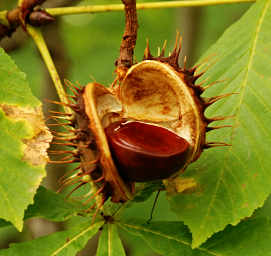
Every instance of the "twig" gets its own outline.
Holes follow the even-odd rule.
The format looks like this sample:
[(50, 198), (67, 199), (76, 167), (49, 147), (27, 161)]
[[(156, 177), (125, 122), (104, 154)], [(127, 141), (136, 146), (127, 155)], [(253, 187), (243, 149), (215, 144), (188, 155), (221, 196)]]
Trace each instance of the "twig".
[(26, 23), (27, 23), (33, 26), (40, 26), (48, 24), (55, 21), (54, 17), (39, 8), (35, 9), (36, 5), (42, 4), (46, 0), (18, 0), (18, 7), (15, 8), (9, 11), (0, 11), (0, 41), (4, 36), (9, 36), (21, 25), (26, 31)]
[[(241, 3), (252, 2), (256, 2), (256, 0), (189, 0), (185, 1), (163, 1), (159, 2), (139, 3), (137, 5), (137, 10), (144, 9), (150, 9), (171, 8), (185, 7), (206, 6), (215, 5), (230, 4)], [(125, 7), (121, 4), (113, 4), (111, 5), (99, 5), (79, 6), (75, 7), (55, 8), (46, 8), (45, 11), (53, 16), (69, 15), (85, 13), (97, 13), (104, 12), (123, 11)]]
[(117, 72), (120, 76), (120, 78), (123, 70), (125, 73), (125, 70), (133, 65), (133, 59), (134, 49), (136, 44), (137, 34), (138, 25), (137, 18), (136, 4), (136, 0), (122, 0), (122, 1), (125, 6), (125, 30), (123, 35), (121, 44), (120, 49), (120, 55), (115, 64), (117, 68)]
[(20, 24), (22, 25), (23, 29), (26, 29), (26, 26), (27, 20), (30, 14), (34, 11), (34, 7), (35, 7), (38, 5), (40, 5), (46, 1), (47, 0), (18, 0), (19, 18)]
[[(228, 4), (241, 3), (252, 2), (256, 2), (256, 0), (187, 0), (183, 1), (169, 1), (167, 2), (163, 1), (159, 2), (141, 3), (137, 4), (137, 10), (144, 9), (151, 9), (170, 8), (187, 7), (204, 6), (215, 5)], [(125, 7), (121, 4), (114, 4), (110, 5), (95, 5), (85, 6), (69, 7), (47, 8), (43, 10), (49, 15), (55, 16), (68, 15), (87, 13), (114, 12), (112, 11), (123, 11)], [(0, 24), (5, 25), (0, 27), (0, 39), (5, 36), (10, 36), (15, 29), (13, 26), (12, 30), (6, 23), (6, 16), (5, 11), (0, 11)], [(27, 6), (32, 8), (33, 4), (41, 3), (45, 0), (25, 0), (28, 2)], [(22, 4), (24, 0), (20, 0), (19, 3)]]
[(33, 9), (35, 6), (40, 5), (46, 1), (47, 0), (18, 0), (18, 6), (23, 6), (28, 9)]

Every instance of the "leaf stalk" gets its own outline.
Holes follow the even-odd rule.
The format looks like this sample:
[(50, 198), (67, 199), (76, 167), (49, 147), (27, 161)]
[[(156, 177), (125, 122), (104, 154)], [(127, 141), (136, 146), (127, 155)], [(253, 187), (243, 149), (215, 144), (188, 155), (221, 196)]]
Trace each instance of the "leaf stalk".
[[(34, 41), (46, 65), (52, 79), (58, 95), (61, 102), (68, 104), (69, 102), (68, 100), (64, 89), (62, 83), (55, 66), (43, 36), (39, 28), (36, 28), (29, 25), (27, 25), (27, 31)], [(66, 106), (62, 107), (64, 108), (65, 113), (71, 113), (71, 109)]]

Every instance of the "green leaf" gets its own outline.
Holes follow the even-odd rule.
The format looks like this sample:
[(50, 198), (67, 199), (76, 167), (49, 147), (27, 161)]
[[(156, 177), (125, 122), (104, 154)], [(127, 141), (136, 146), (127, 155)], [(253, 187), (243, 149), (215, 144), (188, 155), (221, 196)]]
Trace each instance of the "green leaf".
[(38, 190), (35, 196), (34, 200), (34, 204), (29, 206), (25, 213), (25, 218), (41, 217), (49, 220), (58, 222), (65, 221), (73, 216), (75, 216), (78, 212), (82, 212), (83, 208), (82, 204), (71, 202), (69, 201), (62, 195), (49, 190), (41, 186)]
[(0, 139), (1, 143), (0, 158), (1, 165), (0, 168), (1, 177), (0, 182), (0, 217), (14, 224), (18, 230), (22, 230), (24, 211), (29, 204), (33, 203), (33, 198), (38, 187), (42, 179), (45, 175), (45, 166), (47, 159), (46, 149), (47, 149), (51, 140), (51, 135), (45, 126), (40, 102), (32, 95), (24, 74), (20, 72), (14, 63), (6, 53), (0, 48)]
[(132, 233), (129, 233), (125, 230), (121, 228), (118, 228), (118, 232), (124, 243), (126, 248), (128, 248), (128, 255), (137, 256), (146, 256), (153, 255), (153, 251), (147, 243), (143, 240), (142, 240), (140, 236), (137, 236)]
[(14, 244), (13, 243), (9, 249), (1, 250), (0, 252), (0, 256), (23, 256), (28, 255), (51, 256), (74, 256), (78, 252), (83, 249), (89, 239), (95, 235), (98, 231), (101, 226), (102, 226), (103, 222), (98, 222), (91, 225), (91, 221), (88, 221), (73, 228), (46, 236), (31, 241), (20, 243)]
[(136, 192), (132, 201), (130, 202), (143, 202), (147, 200), (151, 197), (153, 193), (158, 191), (159, 190), (164, 188), (163, 184), (159, 181), (154, 181), (156, 182), (143, 183), (135, 184), (137, 185), (136, 190)]
[[(222, 5), (206, 6), (200, 8), (200, 14), (198, 18), (197, 31), (202, 35), (209, 35), (207, 36), (201, 36), (199, 41), (198, 39), (195, 44), (194, 42), (194, 47), (192, 51), (192, 59), (196, 60), (205, 53), (208, 48), (217, 41), (217, 40), (222, 34), (224, 30), (238, 20), (251, 5), (253, 3), (246, 3), (242, 3), (228, 4)], [(190, 63), (191, 61), (191, 57), (189, 57)], [(227, 15), (223, 14), (227, 13)]]
[(186, 226), (179, 222), (154, 222), (147, 224), (141, 221), (135, 220), (124, 223), (124, 222), (118, 224), (121, 228), (132, 234), (140, 237), (157, 253), (161, 255), (174, 256), (184, 255), (187, 256), (238, 256), (242, 255), (251, 256), (271, 256), (271, 247), (270, 243), (271, 235), (271, 225), (269, 219), (263, 218), (256, 218), (241, 222), (235, 227), (229, 226), (223, 231), (215, 235), (205, 243), (196, 249), (192, 249), (191, 245), (192, 241), (191, 234)]
[(265, 203), (263, 207), (256, 210), (253, 215), (253, 218), (264, 218), (270, 221), (271, 219), (271, 196), (269, 196)]
[(18, 69), (18, 68), (11, 58), (6, 54), (2, 48), (0, 48), (0, 85), (1, 83), (0, 90), (0, 104), (6, 104), (24, 106), (24, 107), (28, 106), (35, 107), (40, 106), (39, 100), (33, 96), (26, 78), (26, 75)]
[(102, 232), (100, 236), (99, 241), (98, 248), (96, 256), (124, 256), (126, 255), (117, 231), (117, 226), (114, 224), (109, 223), (105, 225), (104, 226)]
[(207, 117), (234, 115), (234, 119), (217, 122), (213, 125), (232, 124), (233, 128), (226, 128), (213, 131), (207, 136), (207, 141), (216, 141), (229, 143), (233, 146), (210, 149), (204, 152), (198, 161), (187, 170), (184, 177), (193, 177), (199, 185), (197, 193), (179, 195), (170, 199), (172, 208), (178, 216), (189, 228), (193, 235), (193, 248), (197, 247), (213, 234), (223, 229), (229, 224), (235, 225), (242, 219), (251, 215), (256, 208), (261, 207), (271, 191), (271, 174), (270, 170), (271, 162), (270, 154), (271, 136), (270, 130), (271, 122), (270, 112), (271, 108), (271, 91), (270, 87), (271, 75), (271, 35), (270, 31), (271, 23), (271, 0), (260, 0), (250, 8), (246, 14), (236, 23), (228, 29), (213, 47), (207, 52), (203, 58), (214, 56), (209, 69), (202, 79), (208, 78), (210, 82), (218, 80), (225, 80), (222, 84), (213, 86), (204, 96), (214, 96), (232, 92), (238, 92), (238, 94), (219, 101), (210, 107), (207, 112)]
[[(191, 246), (191, 235), (186, 227), (180, 222), (152, 222), (148, 225), (144, 219), (144, 221), (138, 220), (128, 220), (130, 221), (117, 223), (119, 227), (135, 235), (139, 236), (156, 252), (162, 255), (173, 256), (177, 255), (181, 255), (190, 256), (192, 251)], [(194, 251), (200, 253), (202, 250), (197, 249)]]
[[(67, 201), (63, 195), (59, 194), (49, 190), (44, 187), (40, 186), (34, 198), (34, 204), (28, 207), (25, 213), (24, 219), (39, 217), (44, 218), (51, 221), (60, 222), (65, 221), (70, 218), (74, 216), (79, 212), (82, 212), (83, 208), (82, 204)], [(4, 227), (10, 225), (10, 223), (0, 219), (0, 227)]]

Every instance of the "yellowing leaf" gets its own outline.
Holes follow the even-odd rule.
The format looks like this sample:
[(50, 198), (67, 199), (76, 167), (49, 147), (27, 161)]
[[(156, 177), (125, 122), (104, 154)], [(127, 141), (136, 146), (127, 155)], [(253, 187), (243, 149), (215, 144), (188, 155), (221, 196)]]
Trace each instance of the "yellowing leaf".
[(24, 212), (28, 205), (32, 203), (36, 191), (45, 175), (45, 165), (47, 161), (47, 155), (46, 151), (52, 138), (50, 133), (44, 123), (40, 102), (32, 95), (24, 75), (16, 66), (7, 54), (0, 48), (0, 139), (1, 143), (0, 158), (0, 200), (0, 217), (14, 224), (17, 229), (22, 230), (23, 222)]

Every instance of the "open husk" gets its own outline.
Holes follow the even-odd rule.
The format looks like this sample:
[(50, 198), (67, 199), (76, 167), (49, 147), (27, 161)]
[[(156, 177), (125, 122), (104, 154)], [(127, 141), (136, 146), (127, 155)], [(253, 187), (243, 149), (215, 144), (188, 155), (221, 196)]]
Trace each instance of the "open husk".
[(90, 182), (96, 189), (94, 196), (101, 195), (100, 206), (109, 198), (114, 202), (124, 202), (132, 199), (134, 191), (134, 181), (124, 179), (121, 175), (112, 156), (105, 132), (105, 128), (116, 122), (125, 120), (125, 122), (136, 121), (158, 126), (168, 129), (187, 141), (189, 146), (184, 165), (180, 169), (162, 176), (171, 181), (185, 170), (190, 163), (198, 159), (204, 148), (228, 145), (224, 143), (206, 143), (206, 132), (221, 127), (209, 127), (210, 122), (226, 119), (228, 117), (210, 118), (205, 118), (204, 112), (207, 107), (218, 100), (231, 94), (208, 98), (202, 98), (201, 94), (206, 89), (195, 84), (200, 75), (196, 75), (196, 68), (188, 69), (179, 68), (178, 59), (180, 49), (176, 45), (170, 57), (163, 57), (163, 53), (158, 57), (152, 57), (147, 46), (145, 53), (145, 60), (133, 65), (118, 77), (118, 86), (107, 88), (97, 83), (89, 83), (83, 89), (68, 83), (74, 92), (74, 103), (68, 105), (76, 112), (75, 118), (71, 123), (75, 137), (71, 138), (72, 144), (76, 146), (76, 153), (72, 153), (76, 162), (80, 162), (77, 173), (63, 181), (63, 185), (70, 183), (75, 177), (79, 178), (79, 184), (74, 190)]

